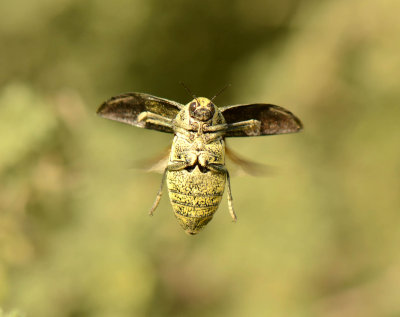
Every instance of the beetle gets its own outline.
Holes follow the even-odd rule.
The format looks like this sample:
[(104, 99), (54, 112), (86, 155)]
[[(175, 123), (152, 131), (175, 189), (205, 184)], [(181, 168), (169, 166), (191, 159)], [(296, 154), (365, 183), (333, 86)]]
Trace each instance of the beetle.
[(102, 117), (139, 127), (175, 134), (167, 163), (163, 171), (161, 185), (150, 211), (151, 216), (160, 202), (163, 186), (166, 181), (170, 199), (176, 218), (186, 233), (193, 235), (198, 233), (211, 220), (219, 205), (226, 185), (229, 212), (235, 222), (237, 218), (233, 206), (232, 194), (229, 173), (225, 165), (225, 137), (246, 137), (299, 132), (303, 127), (301, 121), (289, 111), (279, 106), (263, 103), (232, 105), (219, 108), (212, 102), (217, 95), (210, 99), (193, 95), (194, 99), (185, 105), (166, 99), (143, 93), (132, 92), (120, 95), (111, 98), (100, 106), (96, 113)]

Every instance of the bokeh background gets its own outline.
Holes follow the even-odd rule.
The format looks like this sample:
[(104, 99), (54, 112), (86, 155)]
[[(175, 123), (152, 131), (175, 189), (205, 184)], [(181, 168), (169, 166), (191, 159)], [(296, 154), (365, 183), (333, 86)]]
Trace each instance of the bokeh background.
[[(136, 316), (300, 316), (345, 317), (400, 316), (400, 43), (399, 0), (349, 0), (224, 0), (184, 1), (142, 0), (88, 1), (72, 0), (0, 1), (0, 298), (1, 316), (113, 317)], [(94, 115), (98, 105), (111, 96), (130, 91), (140, 91), (184, 103), (191, 99), (178, 82), (184, 81), (197, 95), (211, 97), (227, 83), (233, 85), (215, 100), (218, 105), (258, 102), (274, 103), (288, 108), (302, 119), (306, 129), (299, 134), (228, 140), (230, 147), (246, 158), (271, 166), (274, 172), (268, 177), (237, 176), (232, 178), (234, 201), (239, 220), (232, 224), (225, 198), (212, 222), (198, 236), (187, 236), (174, 219), (166, 192), (154, 217), (147, 216), (161, 179), (161, 175), (144, 173), (134, 168), (137, 161), (149, 160), (171, 144), (171, 135), (136, 128), (102, 119)]]

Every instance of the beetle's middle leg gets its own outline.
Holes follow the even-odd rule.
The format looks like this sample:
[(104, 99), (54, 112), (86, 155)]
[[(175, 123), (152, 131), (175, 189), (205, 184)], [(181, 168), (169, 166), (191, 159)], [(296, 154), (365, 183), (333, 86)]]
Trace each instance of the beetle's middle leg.
[(155, 200), (149, 212), (150, 215), (154, 215), (153, 214), (159, 203), (161, 199), (167, 171), (176, 171), (181, 170), (185, 168), (190, 165), (190, 163), (182, 161), (183, 162), (177, 162), (169, 163), (165, 169), (164, 170), (160, 187), (157, 193), (156, 199)]
[(207, 163), (206, 167), (213, 171), (222, 172), (226, 175), (227, 179), (228, 187), (228, 206), (230, 214), (233, 219), (234, 223), (235, 222), (237, 221), (237, 217), (233, 207), (233, 200), (230, 181), (230, 176), (228, 171), (226, 167), (224, 165), (214, 164), (210, 164), (212, 163), (208, 164)]
[(258, 135), (260, 134), (260, 130), (261, 122), (258, 120), (252, 119), (244, 121), (236, 122), (230, 124), (226, 124), (226, 123), (207, 127), (205, 130), (207, 132), (214, 132), (218, 134), (219, 135), (225, 135), (226, 132), (235, 131), (246, 131), (247, 136), (248, 135)]

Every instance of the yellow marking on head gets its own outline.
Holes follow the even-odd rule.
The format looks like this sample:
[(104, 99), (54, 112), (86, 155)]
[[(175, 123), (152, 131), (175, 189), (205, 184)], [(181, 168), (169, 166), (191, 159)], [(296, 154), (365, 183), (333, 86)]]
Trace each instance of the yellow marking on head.
[(201, 106), (206, 106), (210, 103), (212, 102), (207, 98), (203, 97), (198, 97), (191, 102), (196, 101), (197, 101), (198, 105)]

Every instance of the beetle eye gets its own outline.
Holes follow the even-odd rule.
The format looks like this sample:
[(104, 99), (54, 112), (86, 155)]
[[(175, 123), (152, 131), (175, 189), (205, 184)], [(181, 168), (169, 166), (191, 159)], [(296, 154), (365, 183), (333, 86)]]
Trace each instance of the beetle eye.
[(214, 104), (210, 102), (208, 105), (208, 106), (210, 109), (211, 113), (211, 117), (213, 117), (215, 113), (215, 108)]
[(196, 102), (192, 102), (189, 107), (189, 110), (192, 112), (194, 112), (197, 106)]

